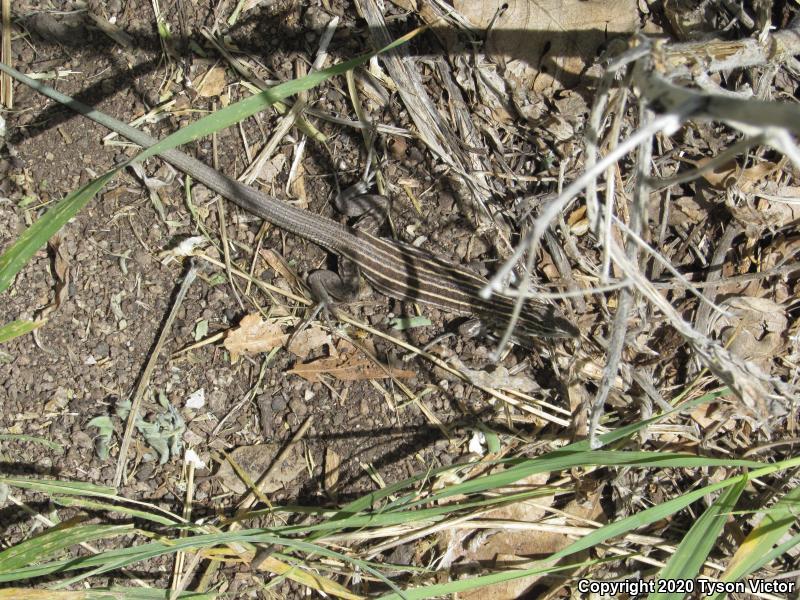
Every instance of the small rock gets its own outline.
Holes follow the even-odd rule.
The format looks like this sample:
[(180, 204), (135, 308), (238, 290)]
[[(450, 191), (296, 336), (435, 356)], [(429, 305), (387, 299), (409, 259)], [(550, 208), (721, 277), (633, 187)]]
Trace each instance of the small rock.
[(227, 409), (227, 396), (223, 390), (212, 390), (207, 397), (207, 404), (209, 409), (216, 414), (220, 414)]
[(316, 30), (319, 34), (326, 27), (331, 18), (329, 14), (320, 7), (312, 6), (307, 9), (303, 17), (304, 26)]
[(146, 481), (152, 476), (154, 469), (153, 463), (143, 463), (138, 471), (136, 475), (137, 479), (141, 481)]
[(271, 407), (274, 412), (278, 412), (282, 411), (286, 408), (287, 404), (286, 399), (282, 395), (278, 394), (272, 398)]
[(304, 401), (298, 398), (296, 398), (290, 401), (289, 406), (293, 413), (300, 417), (301, 417), (307, 414), (308, 410), (307, 406)]

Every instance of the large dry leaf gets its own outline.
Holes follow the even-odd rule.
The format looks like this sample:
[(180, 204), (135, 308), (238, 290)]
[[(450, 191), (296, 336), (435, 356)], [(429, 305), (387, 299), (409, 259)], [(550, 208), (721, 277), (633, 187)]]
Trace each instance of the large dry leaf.
[(245, 315), (236, 328), (229, 331), (224, 342), (225, 348), (234, 355), (249, 353), (267, 352), (286, 343), (289, 335), (284, 333), (279, 325), (273, 322), (265, 322), (256, 314)]
[(59, 308), (68, 297), (68, 289), (70, 276), (69, 271), (70, 263), (60, 234), (56, 234), (49, 240), (48, 245), (53, 253), (53, 271), (56, 279), (54, 299), (38, 313), (38, 319), (44, 319)]
[[(566, 536), (504, 527), (504, 522), (533, 523), (540, 521), (546, 515), (546, 509), (554, 500), (554, 496), (544, 496), (528, 502), (521, 502), (494, 510), (481, 517), (481, 521), (494, 520), (498, 522), (498, 529), (455, 529), (442, 532), (439, 536), (439, 544), (443, 554), (443, 563), (449, 565), (460, 562), (473, 563), (477, 562), (486, 565), (508, 562), (523, 562), (535, 556), (545, 556), (566, 546), (569, 541)], [(521, 597), (527, 589), (536, 583), (540, 577), (533, 576), (493, 585), (459, 595), (463, 599), (475, 600), (486, 598), (501, 600), (511, 600)], [(539, 488), (546, 484), (549, 477), (548, 473), (540, 473), (521, 480), (514, 485), (514, 491)]]
[(224, 89), (225, 85), (225, 69), (221, 67), (213, 67), (206, 72), (197, 86), (196, 90), (198, 94), (203, 97), (215, 97), (220, 95)]
[(744, 297), (734, 297), (726, 300), (719, 305), (732, 316), (719, 316), (712, 325), (712, 330), (729, 348), (732, 353), (740, 358), (754, 362), (764, 371), (768, 373), (775, 357), (782, 354), (785, 346), (784, 335), (788, 327), (788, 320), (783, 307), (775, 302), (766, 298)]
[[(475, 2), (471, 0), (453, 0), (454, 8), (479, 28), (491, 27), (487, 41), (487, 51), (496, 58), (505, 60), (507, 67), (506, 76), (512, 78), (517, 84), (538, 92), (569, 87), (577, 83), (580, 75), (594, 60), (601, 45), (613, 37), (634, 32), (638, 19), (637, 3), (633, 0), (600, 0), (588, 2), (583, 0), (494, 0), (487, 2)], [(507, 6), (506, 11), (501, 11), (501, 6)]]
[[(502, 530), (488, 538), (484, 544), (477, 545), (467, 557), (487, 564), (507, 562), (519, 564), (528, 560), (545, 557), (562, 549), (572, 543), (573, 539), (565, 533), (556, 531), (546, 532), (539, 532), (520, 530)], [(531, 576), (482, 588), (459, 596), (463, 600), (481, 600), (486, 597), (496, 600), (514, 600), (525, 597), (527, 592), (534, 585), (543, 583), (544, 576)], [(547, 507), (552, 503), (554, 497), (550, 496), (524, 503), (516, 504), (493, 511), (486, 517), (492, 519), (517, 521), (524, 523), (537, 521), (545, 516), (545, 510), (536, 506)], [(602, 520), (602, 508), (600, 504), (601, 490), (597, 489), (580, 500), (573, 500), (563, 509), (564, 513), (575, 516), (581, 519)], [(547, 474), (539, 474), (522, 481), (529, 483), (536, 481), (543, 483), (548, 479)]]
[[(254, 353), (267, 352), (275, 348), (284, 346), (289, 339), (290, 335), (283, 332), (281, 326), (274, 321), (264, 322), (258, 314), (251, 314), (244, 317), (237, 326), (229, 331), (224, 342), (225, 347), (233, 356), (245, 353)], [(309, 326), (293, 336), (287, 349), (301, 359), (305, 359), (315, 351), (326, 345), (331, 346), (331, 337), (326, 331), (316, 326)]]
[(316, 326), (309, 326), (298, 333), (294, 335), (287, 348), (288, 350), (301, 359), (305, 359), (318, 349), (324, 346), (332, 347), (332, 341), (329, 333), (321, 328)]

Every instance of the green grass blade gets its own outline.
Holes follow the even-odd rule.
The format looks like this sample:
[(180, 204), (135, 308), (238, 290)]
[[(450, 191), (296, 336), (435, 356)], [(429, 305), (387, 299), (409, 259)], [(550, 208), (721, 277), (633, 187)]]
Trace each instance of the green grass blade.
[[(180, 600), (215, 600), (219, 595), (215, 593), (200, 593), (187, 591), (179, 593), (175, 593), (171, 590), (167, 589), (145, 588), (128, 588), (115, 586), (108, 589), (86, 590), (86, 600), (169, 600), (173, 598)], [(50, 591), (50, 593), (56, 594), (57, 592)], [(54, 595), (55, 600), (59, 598)]]
[(755, 571), (768, 564), (778, 557), (792, 549), (796, 546), (800, 544), (800, 534), (798, 534), (793, 536), (786, 541), (778, 545), (762, 557), (758, 562), (754, 563), (752, 571)]
[(40, 437), (22, 434), (0, 434), (0, 441), (18, 441), (36, 443), (41, 444), (55, 451), (64, 452), (64, 447), (60, 444)]
[(86, 483), (54, 480), (43, 480), (14, 477), (0, 476), (0, 482), (10, 486), (36, 491), (51, 495), (87, 496), (104, 497), (112, 497), (116, 494), (116, 489), (112, 487), (102, 486)]
[(178, 526), (180, 523), (174, 519), (147, 511), (135, 509), (117, 504), (112, 504), (80, 498), (54, 497), (53, 502), (58, 505), (72, 507), (79, 507), (95, 511), (105, 511), (122, 514), (132, 518), (137, 518), (167, 526)]
[(0, 574), (22, 568), (29, 564), (36, 563), (61, 552), (77, 544), (127, 533), (133, 531), (133, 525), (126, 524), (120, 525), (104, 525), (100, 524), (78, 525), (68, 523), (49, 530), (35, 537), (16, 544), (0, 553)]
[[(773, 559), (768, 557), (772, 554), (773, 547), (789, 530), (797, 520), (800, 506), (800, 487), (795, 487), (782, 496), (764, 515), (759, 524), (751, 531), (737, 550), (720, 579), (724, 581), (736, 581), (755, 571)], [(718, 594), (713, 598), (721, 599), (724, 594)], [(785, 550), (776, 555), (782, 554)]]
[[(440, 467), (390, 485), (365, 495), (345, 505), (332, 519), (341, 518), (346, 518), (375, 506), (388, 497), (396, 494), (406, 488), (411, 488), (424, 479), (432, 477), (448, 471), (471, 466), (476, 463)], [(626, 439), (643, 429), (675, 413), (685, 411), (705, 403), (711, 402), (730, 393), (729, 388), (723, 388), (692, 400), (672, 410), (620, 428), (602, 435), (600, 438), (605, 445)], [(585, 451), (591, 451), (588, 440), (584, 440), (570, 444), (556, 451), (563, 453)], [(400, 509), (409, 505), (401, 499), (390, 505), (386, 509)], [(550, 453), (538, 458), (552, 457), (554, 453)]]
[(381, 49), (309, 74), (301, 78), (285, 82), (215, 112), (179, 130), (143, 152), (136, 158), (140, 160), (156, 155), (166, 150), (195, 140), (236, 124), (245, 119), (258, 113), (279, 101), (313, 88), (331, 77), (342, 74), (366, 63), (375, 56), (399, 46), (416, 36), (423, 29), (416, 29)]
[[(464, 592), (482, 587), (506, 582), (521, 578), (573, 570), (579, 568), (583, 568), (611, 560), (607, 559), (601, 559), (589, 560), (575, 564), (552, 566), (542, 565), (527, 569), (520, 569), (510, 570), (428, 586), (403, 590), (402, 596), (396, 593), (390, 593), (378, 598), (378, 600), (400, 600), (404, 598), (411, 600), (419, 600), (435, 597), (442, 597)], [(618, 560), (617, 556), (612, 560)]]
[[(747, 483), (744, 477), (740, 481), (723, 492), (694, 523), (656, 579), (667, 580), (694, 580), (699, 573), (703, 565), (714, 546), (730, 514), (734, 509), (737, 502)], [(680, 600), (686, 596), (684, 592), (662, 593), (655, 592), (649, 595), (647, 600)]]
[(6, 342), (17, 337), (24, 335), (42, 326), (46, 321), (15, 320), (0, 327), (0, 343)]
[(711, 467), (715, 466), (728, 467), (736, 466), (756, 468), (763, 467), (763, 463), (744, 460), (718, 459), (662, 452), (590, 450), (576, 452), (560, 449), (533, 459), (513, 459), (508, 463), (516, 465), (503, 471), (451, 486), (418, 502), (436, 502), (455, 495), (473, 494), (508, 486), (534, 474), (559, 471), (578, 466), (627, 467), (688, 468)]
[[(176, 132), (115, 169), (96, 179), (58, 203), (24, 232), (17, 241), (0, 258), (0, 294), (7, 289), (15, 276), (46, 241), (70, 220), (111, 179), (122, 169), (133, 163), (230, 126), (289, 96), (312, 88), (329, 78), (366, 63), (372, 57), (402, 44), (417, 35), (421, 29), (416, 29), (382, 49), (309, 74), (299, 79), (286, 82), (220, 110)], [(7, 65), (0, 63), (0, 70), (41, 93), (72, 108), (78, 112), (94, 118), (99, 123), (109, 122), (113, 119), (23, 75)]]
[(47, 211), (44, 215), (22, 233), (19, 238), (0, 258), (0, 294), (8, 288), (16, 275), (38, 250), (46, 244), (47, 240), (79, 212), (84, 205), (119, 171), (116, 169), (97, 179), (96, 179), (69, 195)]
[(0, 589), (0, 600), (150, 600), (169, 600), (173, 597), (180, 600), (214, 600), (219, 596), (215, 593), (182, 592), (172, 596), (172, 590), (149, 588), (128, 588), (114, 586), (110, 588), (91, 589), (71, 591), (61, 591), (20, 588), (12, 588)]

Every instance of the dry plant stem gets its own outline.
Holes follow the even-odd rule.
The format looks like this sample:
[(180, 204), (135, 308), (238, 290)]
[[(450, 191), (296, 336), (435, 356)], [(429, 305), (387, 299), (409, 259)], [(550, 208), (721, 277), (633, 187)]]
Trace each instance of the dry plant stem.
[(692, 181), (717, 168), (733, 160), (741, 154), (747, 151), (751, 148), (765, 143), (766, 139), (763, 135), (758, 135), (754, 137), (747, 137), (727, 148), (712, 158), (707, 162), (695, 169), (666, 178), (649, 178), (649, 185), (654, 188), (654, 192), (660, 191), (672, 186)]
[(447, 363), (439, 358), (399, 339), (386, 334), (345, 314), (339, 314), (340, 320), (355, 326), (371, 334), (375, 335), (426, 359), (438, 367), (481, 390), (493, 397), (530, 414), (549, 422), (566, 427), (570, 426), (570, 421), (542, 411), (532, 406), (527, 402), (520, 401), (512, 397), (507, 393), (482, 385), (471, 380), (469, 376), (461, 371), (452, 367)]
[[(645, 65), (648, 61), (638, 59), (633, 70), (633, 80), (644, 97), (665, 113), (652, 122), (649, 130), (641, 129), (608, 155), (599, 163), (592, 164), (591, 136), (587, 155), (589, 159), (586, 172), (563, 191), (557, 200), (550, 204), (537, 220), (533, 229), (492, 279), (484, 291), (484, 298), (490, 297), (492, 291), (502, 291), (502, 282), (526, 250), (535, 253), (544, 231), (554, 219), (583, 188), (594, 184), (597, 175), (630, 151), (641, 141), (662, 130), (669, 131), (678, 127), (690, 116), (723, 121), (750, 134), (761, 134), (774, 146), (786, 154), (796, 165), (800, 167), (800, 151), (785, 131), (800, 132), (800, 108), (786, 103), (747, 100), (691, 91), (672, 84)], [(614, 63), (615, 69), (623, 65), (632, 58), (646, 55), (650, 48), (649, 42), (645, 41), (641, 48), (626, 54)], [(749, 65), (741, 55), (732, 63), (729, 56), (727, 62), (714, 63), (713, 68), (729, 68)], [(799, 51), (796, 31), (774, 39), (780, 39), (795, 51)], [(591, 121), (595, 136), (600, 124), (600, 101), (593, 111)], [(788, 56), (786, 50), (778, 48), (769, 55), (761, 54), (759, 60), (766, 61), (767, 57)], [(596, 196), (590, 193), (587, 200), (591, 217)], [(702, 49), (711, 52), (705, 43)]]
[[(281, 118), (269, 142), (259, 154), (256, 159), (240, 177), (240, 181), (249, 185), (253, 183), (261, 171), (265, 163), (274, 153), (281, 141), (293, 126), (306, 107), (306, 101), (298, 99), (286, 115)], [(328, 55), (327, 50), (340, 20), (337, 16), (330, 20), (322, 37), (311, 71), (318, 70), (323, 66)]]
[[(522, 294), (516, 298), (512, 313), (503, 335), (496, 348), (491, 355), (492, 362), (500, 362), (503, 352), (509, 343), (513, 334), (524, 304), (525, 296)], [(520, 286), (522, 290), (529, 290), (531, 285), (533, 262), (535, 258), (535, 253), (531, 251), (526, 258), (521, 284)]]
[(746, 12), (742, 6), (738, 4), (733, 0), (722, 0), (723, 6), (746, 28), (752, 30), (755, 26), (755, 22), (751, 16)]
[[(267, 81), (260, 78), (252, 72), (248, 66), (233, 56), (229, 51), (209, 29), (205, 28), (200, 31), (204, 36), (229, 63), (231, 67), (258, 89), (263, 91), (281, 81)], [(347, 127), (357, 129), (363, 128), (359, 122), (335, 116), (306, 106), (305, 114), (330, 122)], [(389, 135), (396, 135), (410, 138), (414, 137), (409, 130), (400, 127), (378, 123), (374, 126), (378, 132)], [(275, 104), (276, 108), (282, 110), (293, 105), (289, 98)], [(248, 162), (252, 162), (252, 158), (248, 157)], [(249, 87), (246, 82), (244, 87)]]
[[(573, 275), (571, 267), (562, 247), (554, 234), (549, 229), (545, 234), (544, 239), (549, 253), (562, 279), (566, 282), (567, 292), (545, 293), (540, 293), (539, 297), (543, 299), (554, 297), (560, 299), (573, 298), (578, 311), (581, 314), (586, 311), (586, 303), (583, 297), (588, 291), (579, 287)], [(563, 230), (565, 237), (570, 235), (568, 230)]]
[[(611, 262), (608, 247), (612, 232), (612, 222), (615, 211), (616, 192), (616, 182), (620, 167), (616, 164), (610, 166), (606, 171), (605, 180), (606, 184), (605, 195), (605, 210), (603, 216), (603, 230), (599, 238), (603, 240), (603, 260), (600, 275), (600, 283), (607, 283), (610, 278), (610, 268)], [(610, 140), (609, 149), (613, 151), (619, 140), (622, 125), (625, 119), (625, 110), (628, 93), (626, 88), (618, 90), (612, 110), (614, 115), (609, 136)]]
[[(711, 261), (708, 267), (708, 275), (706, 279), (706, 283), (713, 283), (719, 281), (722, 277), (722, 272), (726, 255), (731, 250), (733, 241), (736, 236), (743, 232), (743, 228), (734, 222), (730, 222), (726, 227), (722, 236), (719, 240)], [(707, 299), (709, 303), (703, 303), (699, 306), (696, 314), (694, 326), (697, 331), (704, 335), (708, 336), (711, 312), (716, 295), (713, 290)]]
[[(736, 276), (727, 277), (716, 281), (706, 281), (692, 282), (688, 284), (695, 288), (699, 289), (708, 287), (712, 288), (732, 284), (745, 283), (769, 277), (779, 277), (800, 271), (800, 262), (792, 262), (787, 264), (756, 273), (749, 273)], [(680, 281), (659, 281), (653, 282), (653, 286), (657, 289), (674, 289), (687, 287), (686, 279), (684, 275)]]
[[(2, 47), (0, 47), (0, 61), (13, 67), (11, 47), (12, 28), (11, 25), (11, 4), (10, 0), (2, 0)], [(4, 72), (0, 78), (0, 104), (9, 110), (13, 108), (13, 86), (11, 77)]]
[(395, 539), (387, 541), (370, 548), (369, 554), (365, 556), (365, 560), (372, 560), (378, 555), (389, 549), (427, 536), (441, 531), (454, 528), (460, 524), (471, 521), (473, 518), (493, 512), (494, 508), (487, 509), (478, 509), (463, 516), (447, 520), (425, 527), (410, 532)]
[[(633, 292), (629, 289), (623, 289), (619, 291), (617, 311), (613, 321), (608, 348), (607, 361), (590, 414), (589, 425), (589, 442), (592, 449), (600, 448), (602, 444), (598, 434), (598, 429), (604, 410), (604, 406), (618, 372), (627, 330), (628, 316), (633, 304)], [(652, 143), (651, 139), (644, 139), (639, 147), (636, 174), (636, 187), (631, 216), (631, 235), (638, 238), (642, 228), (649, 191), (646, 178), (650, 171)], [(626, 241), (626, 255), (632, 265), (636, 265), (638, 260), (638, 246), (633, 238)], [(640, 108), (640, 121), (646, 124), (654, 119), (649, 112)], [(606, 239), (607, 248), (604, 250), (610, 254), (610, 246), (614, 243), (610, 235)], [(613, 207), (607, 203), (605, 208), (609, 222)]]
[[(313, 304), (310, 300), (283, 289), (273, 286), (234, 267), (231, 272), (239, 277), (250, 281), (255, 284), (268, 294), (274, 293), (303, 304), (307, 306)], [(224, 263), (208, 255), (197, 252), (194, 256), (212, 264), (217, 267), (221, 268), (225, 267)]]
[(644, 60), (634, 66), (633, 81), (640, 94), (652, 107), (662, 114), (681, 116), (681, 125), (687, 118), (720, 121), (748, 135), (763, 135), (766, 144), (770, 145), (786, 155), (796, 167), (800, 167), (800, 151), (789, 133), (800, 134), (800, 108), (796, 104), (752, 99), (744, 99), (690, 90), (671, 83), (665, 78), (651, 70)]
[[(589, 118), (586, 136), (585, 160), (584, 169), (589, 171), (596, 163), (599, 152), (598, 141), (612, 85), (618, 72), (633, 61), (647, 53), (645, 48), (637, 47), (627, 51), (613, 61), (605, 71), (597, 90)], [(591, 179), (586, 186), (586, 193), (587, 213), (591, 229), (597, 234), (599, 230), (599, 222), (600, 210), (597, 198), (597, 190), (596, 179)]]
[(749, 38), (731, 41), (721, 40), (714, 40), (657, 46), (654, 50), (654, 55), (658, 69), (674, 77), (691, 76), (700, 72), (711, 73), (739, 68), (745, 68), (763, 65), (770, 63), (779, 63), (792, 60), (795, 55), (800, 54), (800, 30), (791, 27), (768, 34), (764, 40)]
[[(191, 522), (192, 508), (192, 502), (194, 490), (194, 474), (195, 466), (193, 461), (185, 462), (187, 470), (187, 474), (186, 496), (184, 506), (183, 517), (186, 523)], [(176, 553), (173, 571), (173, 578), (171, 588), (170, 600), (174, 600), (183, 589), (179, 586), (183, 580), (181, 576), (185, 563), (186, 554), (183, 550)], [(180, 532), (179, 537), (184, 539), (188, 533), (185, 529)]]
[(231, 418), (236, 415), (243, 406), (254, 399), (266, 373), (268, 365), (278, 350), (275, 347), (262, 361), (258, 377), (256, 382), (238, 403), (226, 413), (213, 430), (211, 436), (212, 439), (216, 439), (225, 423)]
[[(225, 199), (218, 195), (216, 200), (219, 224), (220, 235), (227, 278), (232, 291), (242, 311), (246, 310), (231, 272), (230, 246), (228, 240), (225, 211), (224, 205)], [(214, 168), (218, 170), (219, 163), (218, 158), (218, 137), (215, 132), (212, 136), (213, 160)]]
[[(466, 200), (470, 199), (477, 205), (484, 220), (493, 227), (503, 245), (497, 250), (504, 256), (512, 246), (507, 238), (497, 226), (485, 202), (491, 190), (485, 178), (471, 170), (470, 160), (462, 148), (462, 144), (449, 125), (441, 117), (423, 82), (416, 65), (417, 59), (409, 56), (407, 48), (399, 47), (383, 54), (381, 59), (397, 88), (404, 105), (417, 128), (420, 140), (428, 146), (435, 156), (451, 169), (456, 176), (451, 179), (455, 186), (455, 192)], [(383, 13), (375, 0), (357, 0), (356, 5), (359, 12), (368, 23), (371, 35), (377, 47), (383, 47), (393, 40), (386, 26)]]
[[(375, 137), (373, 128), (365, 112), (359, 97), (355, 77), (354, 71), (350, 70), (345, 75), (349, 98), (357, 119), (361, 125), (361, 131), (365, 147), (371, 156)], [(365, 168), (369, 169), (373, 166), (368, 163)], [(380, 162), (376, 160), (375, 168), (378, 169), (377, 163)]]
[(766, 388), (781, 388), (781, 384), (770, 378), (754, 365), (742, 361), (698, 332), (682, 318), (666, 298), (656, 290), (652, 284), (626, 256), (614, 241), (612, 248), (612, 257), (628, 276), (632, 279), (637, 290), (665, 315), (672, 325), (684, 338), (698, 355), (709, 370), (730, 388), (735, 395), (740, 398), (749, 409), (755, 412), (762, 425), (766, 425), (765, 420), (769, 415), (776, 416), (782, 411), (781, 404), (775, 402), (782, 397), (777, 396)]
[(615, 224), (627, 235), (630, 236), (629, 239), (635, 242), (656, 260), (660, 266), (662, 266), (680, 281), (686, 289), (696, 297), (705, 306), (722, 314), (726, 314), (725, 311), (718, 307), (711, 301), (704, 296), (697, 288), (697, 284), (691, 282), (681, 273), (660, 253), (653, 248), (638, 235), (635, 233), (620, 220), (614, 217)]
[[(621, 279), (619, 281), (600, 286), (596, 286), (589, 288), (579, 288), (572, 291), (558, 292), (547, 292), (537, 291), (536, 297), (542, 299), (560, 300), (573, 298), (581, 300), (583, 296), (609, 293), (632, 285), (630, 279)], [(659, 287), (686, 287), (693, 284), (688, 282), (682, 283), (664, 284)], [(507, 296), (515, 298), (521, 296), (526, 297), (528, 294), (515, 290), (510, 290)], [(703, 286), (702, 282), (698, 287)], [(546, 234), (545, 239), (548, 239)]]
[(493, 291), (507, 293), (502, 283), (510, 274), (515, 265), (527, 251), (535, 255), (540, 241), (547, 227), (588, 184), (593, 181), (611, 165), (626, 155), (644, 141), (661, 131), (671, 131), (677, 128), (689, 111), (690, 107), (686, 106), (674, 114), (668, 114), (655, 118), (649, 125), (638, 130), (615, 149), (594, 165), (564, 189), (557, 199), (550, 203), (537, 218), (533, 228), (518, 245), (511, 257), (507, 259), (482, 292), (483, 297), (488, 299)]
[(114, 479), (114, 486), (118, 488), (122, 481), (127, 461), (127, 456), (140, 406), (154, 369), (161, 349), (166, 341), (179, 308), (196, 276), (198, 267), (192, 260), (179, 288), (171, 309), (142, 375), (140, 379), (132, 401), (127, 423), (120, 448), (116, 471)]

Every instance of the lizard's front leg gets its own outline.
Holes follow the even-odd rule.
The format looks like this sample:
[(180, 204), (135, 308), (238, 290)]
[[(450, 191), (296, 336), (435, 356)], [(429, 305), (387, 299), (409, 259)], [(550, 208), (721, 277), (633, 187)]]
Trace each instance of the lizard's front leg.
[[(358, 183), (338, 194), (334, 202), (338, 211), (348, 217), (356, 219), (355, 227), (370, 233), (376, 233), (388, 219), (389, 199), (383, 196), (368, 193), (369, 183), (365, 181), (359, 181)], [(308, 275), (308, 283), (314, 298), (324, 307), (329, 307), (335, 303), (351, 301), (357, 297), (360, 281), (359, 267), (356, 263), (344, 256), (338, 256), (338, 273), (328, 270), (317, 270)]]

